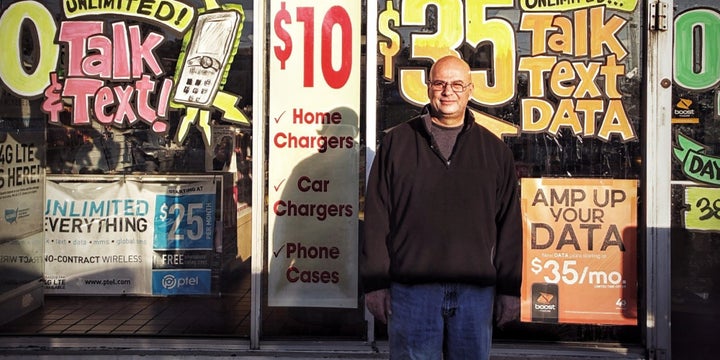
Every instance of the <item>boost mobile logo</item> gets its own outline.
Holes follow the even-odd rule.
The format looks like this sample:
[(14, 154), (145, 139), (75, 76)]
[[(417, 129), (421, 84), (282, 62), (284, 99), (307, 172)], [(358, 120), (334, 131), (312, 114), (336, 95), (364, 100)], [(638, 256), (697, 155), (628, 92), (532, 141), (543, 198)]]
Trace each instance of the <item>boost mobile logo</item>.
[(690, 116), (695, 115), (695, 111), (694, 109), (690, 109), (690, 106), (692, 106), (693, 102), (692, 100), (688, 99), (681, 98), (677, 104), (676, 105), (676, 109), (674, 109), (674, 115), (683, 116)]
[(693, 103), (692, 100), (687, 99), (683, 99), (681, 98), (679, 102), (675, 105), (679, 108), (682, 109), (689, 109), (689, 108), (692, 104)]
[(549, 293), (541, 292), (536, 299), (534, 305), (535, 309), (542, 310), (555, 310), (557, 305), (553, 304), (554, 299), (554, 295)]
[(164, 288), (170, 290), (177, 288), (180, 288), (186, 286), (195, 286), (199, 284), (199, 277), (195, 276), (196, 277), (177, 277), (172, 274), (166, 274), (162, 279), (161, 283)]

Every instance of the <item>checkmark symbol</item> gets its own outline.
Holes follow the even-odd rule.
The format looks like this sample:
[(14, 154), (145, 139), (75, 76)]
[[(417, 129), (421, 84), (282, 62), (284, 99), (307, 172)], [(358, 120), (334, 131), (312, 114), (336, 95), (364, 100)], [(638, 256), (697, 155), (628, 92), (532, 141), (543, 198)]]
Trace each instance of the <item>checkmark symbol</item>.
[(274, 118), (275, 122), (278, 123), (279, 123), (279, 122), (281, 118), (285, 113), (287, 111), (283, 111), (279, 116)]
[(275, 191), (278, 191), (280, 187), (281, 187), (285, 180), (284, 178), (278, 185), (274, 185), (273, 188), (274, 186)]
[(274, 256), (275, 257), (277, 258), (280, 254), (285, 246), (284, 244), (283, 246), (281, 246), (278, 250), (273, 252)]

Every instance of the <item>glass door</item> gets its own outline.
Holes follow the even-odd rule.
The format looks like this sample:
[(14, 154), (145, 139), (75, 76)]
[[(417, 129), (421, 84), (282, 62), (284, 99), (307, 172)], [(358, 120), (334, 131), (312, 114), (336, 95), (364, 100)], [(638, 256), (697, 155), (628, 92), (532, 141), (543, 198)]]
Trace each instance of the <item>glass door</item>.
[[(45, 165), (45, 117), (37, 110), (36, 101), (14, 99), (9, 92), (2, 90), (0, 97), (0, 212), (0, 278), (0, 326), (13, 320), (41, 306), (43, 302), (44, 241), (43, 230), (43, 216)], [(30, 47), (29, 54), (39, 50), (35, 47)]]
[[(521, 320), (493, 332), (497, 341), (562, 341), (637, 344), (642, 343), (643, 299), (639, 293), (644, 286), (644, 229), (638, 215), (644, 203), (644, 147), (653, 138), (648, 136), (641, 100), (645, 81), (645, 3), (641, 1), (595, 2), (388, 0), (378, 2), (378, 54), (367, 59), (377, 58), (376, 119), (368, 121), (368, 139), (383, 136), (383, 132), (417, 115), (428, 101), (425, 83), (430, 65), (447, 54), (463, 58), (471, 65), (474, 89), (469, 106), (477, 122), (504, 140), (513, 151), (524, 202), (524, 254)], [(601, 200), (606, 191), (619, 196), (616, 205)], [(385, 326), (376, 322), (377, 339), (386, 339)], [(376, 142), (368, 140), (368, 157)], [(570, 194), (577, 194), (577, 202), (570, 201)], [(553, 309), (539, 314), (532, 309)]]
[(672, 114), (672, 199), (671, 254), (672, 272), (671, 294), (672, 324), (672, 353), (675, 358), (692, 359), (704, 358), (713, 351), (720, 325), (720, 171), (720, 27), (720, 6), (715, 0), (676, 0), (674, 13), (672, 101), (670, 107)]

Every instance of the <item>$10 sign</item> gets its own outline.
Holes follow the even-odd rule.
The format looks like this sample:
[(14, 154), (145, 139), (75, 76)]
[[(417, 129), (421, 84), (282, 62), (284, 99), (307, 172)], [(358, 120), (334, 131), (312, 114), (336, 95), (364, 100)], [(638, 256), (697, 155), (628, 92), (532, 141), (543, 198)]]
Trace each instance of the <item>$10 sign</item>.
[[(353, 65), (353, 26), (351, 18), (345, 8), (338, 5), (332, 6), (326, 9), (314, 6), (300, 6), (289, 9), (284, 0), (280, 5), (280, 9), (274, 12), (272, 32), (273, 38), (273, 53), (282, 71), (288, 71), (300, 70), (303, 78), (303, 87), (310, 88), (315, 87), (315, 69), (319, 62), (322, 76), (326, 84), (332, 88), (339, 89), (346, 84), (350, 76)], [(296, 56), (301, 62), (300, 69), (293, 68), (291, 64)], [(319, 43), (319, 52), (316, 46), (316, 42)]]

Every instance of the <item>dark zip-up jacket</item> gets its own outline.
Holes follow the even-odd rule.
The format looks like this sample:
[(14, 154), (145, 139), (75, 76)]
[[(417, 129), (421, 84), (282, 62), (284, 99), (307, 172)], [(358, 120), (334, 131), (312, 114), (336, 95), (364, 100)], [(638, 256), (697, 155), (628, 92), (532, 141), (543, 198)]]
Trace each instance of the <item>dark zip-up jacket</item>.
[(522, 257), (522, 232), (517, 180), (512, 151), (492, 133), (475, 123), (472, 113), (466, 112), (463, 126), (449, 160), (443, 157), (437, 147), (428, 128), (430, 114), (427, 105), (421, 115), (389, 130), (382, 140), (372, 166), (368, 182), (365, 203), (365, 229), (360, 251), (360, 270), (364, 292), (387, 288), (391, 282), (410, 284), (452, 282), (467, 283), (485, 286), (496, 286), (497, 293), (517, 296), (520, 292)]

